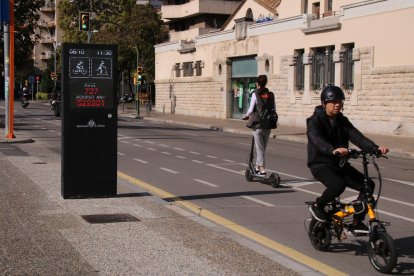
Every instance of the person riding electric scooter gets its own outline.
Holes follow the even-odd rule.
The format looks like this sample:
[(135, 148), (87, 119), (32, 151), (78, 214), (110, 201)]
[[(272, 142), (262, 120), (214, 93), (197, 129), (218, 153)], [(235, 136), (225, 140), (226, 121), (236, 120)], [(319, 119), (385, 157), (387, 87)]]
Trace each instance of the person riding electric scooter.
[[(277, 174), (273, 173), (266, 179), (265, 162), (265, 152), (272, 128), (276, 128), (277, 119), (277, 115), (275, 111), (275, 101), (274, 94), (266, 88), (267, 80), (267, 75), (259, 75), (256, 84), (257, 90), (253, 93), (248, 111), (242, 119), (245, 120), (249, 120), (246, 126), (252, 129), (253, 138), (252, 139), (252, 146), (249, 161), (249, 167), (246, 171), (245, 178), (249, 181), (257, 180), (264, 183), (270, 184), (275, 187), (280, 183), (280, 178)], [(255, 148), (256, 156), (255, 164), (253, 167), (253, 144)], [(273, 112), (274, 115), (264, 115), (269, 113)]]

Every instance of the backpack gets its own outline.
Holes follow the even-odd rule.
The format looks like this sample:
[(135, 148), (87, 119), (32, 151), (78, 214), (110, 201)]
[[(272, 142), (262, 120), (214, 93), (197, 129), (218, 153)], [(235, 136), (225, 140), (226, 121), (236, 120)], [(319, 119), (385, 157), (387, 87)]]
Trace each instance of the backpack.
[[(277, 128), (278, 115), (275, 108), (272, 107), (265, 104), (264, 100), (257, 94), (256, 95), (256, 99), (258, 102), (259, 98), (262, 102), (264, 108), (263, 110), (263, 114), (260, 114), (259, 109), (258, 111), (258, 115), (260, 123), (263, 129), (264, 128), (269, 129), (273, 129)], [(273, 100), (274, 102), (274, 96), (273, 98), (272, 96)]]

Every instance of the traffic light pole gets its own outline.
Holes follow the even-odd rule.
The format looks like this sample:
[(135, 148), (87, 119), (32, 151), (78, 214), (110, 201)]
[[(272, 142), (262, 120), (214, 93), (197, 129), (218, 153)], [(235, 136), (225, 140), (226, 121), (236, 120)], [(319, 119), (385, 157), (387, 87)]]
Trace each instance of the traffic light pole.
[[(140, 100), (139, 96), (138, 81), (138, 73), (137, 75), (136, 93), (136, 103), (135, 101), (136, 109), (136, 116), (135, 118), (139, 119), (143, 118), (140, 116)], [(136, 67), (138, 71), (139, 63), (139, 52), (138, 45), (136, 45), (136, 56), (137, 54)]]

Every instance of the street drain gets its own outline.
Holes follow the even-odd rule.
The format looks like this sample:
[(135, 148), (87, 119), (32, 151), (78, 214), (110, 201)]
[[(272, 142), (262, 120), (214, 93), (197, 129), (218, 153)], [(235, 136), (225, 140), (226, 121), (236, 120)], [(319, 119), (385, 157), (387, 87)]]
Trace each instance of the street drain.
[(87, 215), (82, 215), (82, 218), (86, 220), (87, 222), (92, 224), (107, 223), (128, 222), (140, 221), (140, 219), (128, 214), (124, 214), (120, 213), (122, 214), (107, 214)]

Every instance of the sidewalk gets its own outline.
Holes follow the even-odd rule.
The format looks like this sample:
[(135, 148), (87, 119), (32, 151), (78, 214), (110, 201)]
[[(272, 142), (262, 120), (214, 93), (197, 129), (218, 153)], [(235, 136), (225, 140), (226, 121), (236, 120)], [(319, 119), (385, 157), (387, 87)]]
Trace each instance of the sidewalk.
[[(144, 120), (150, 120), (173, 124), (178, 124), (228, 132), (249, 135), (251, 135), (251, 131), (245, 126), (246, 122), (238, 119), (227, 119), (209, 118), (176, 114), (162, 113), (154, 111), (151, 111), (149, 116), (146, 116), (146, 112), (145, 107), (140, 109), (140, 114)], [(376, 144), (389, 147), (390, 151), (389, 156), (394, 156), (406, 158), (414, 158), (414, 137), (408, 137), (381, 135), (377, 134), (365, 133), (367, 137), (373, 140)], [(278, 128), (272, 131), (271, 137), (284, 140), (303, 143), (307, 143), (306, 131), (305, 127), (294, 127), (283, 125), (278, 125)], [(119, 107), (119, 112), (120, 116), (136, 117), (136, 111), (132, 104), (126, 104), (123, 111), (121, 104)]]

